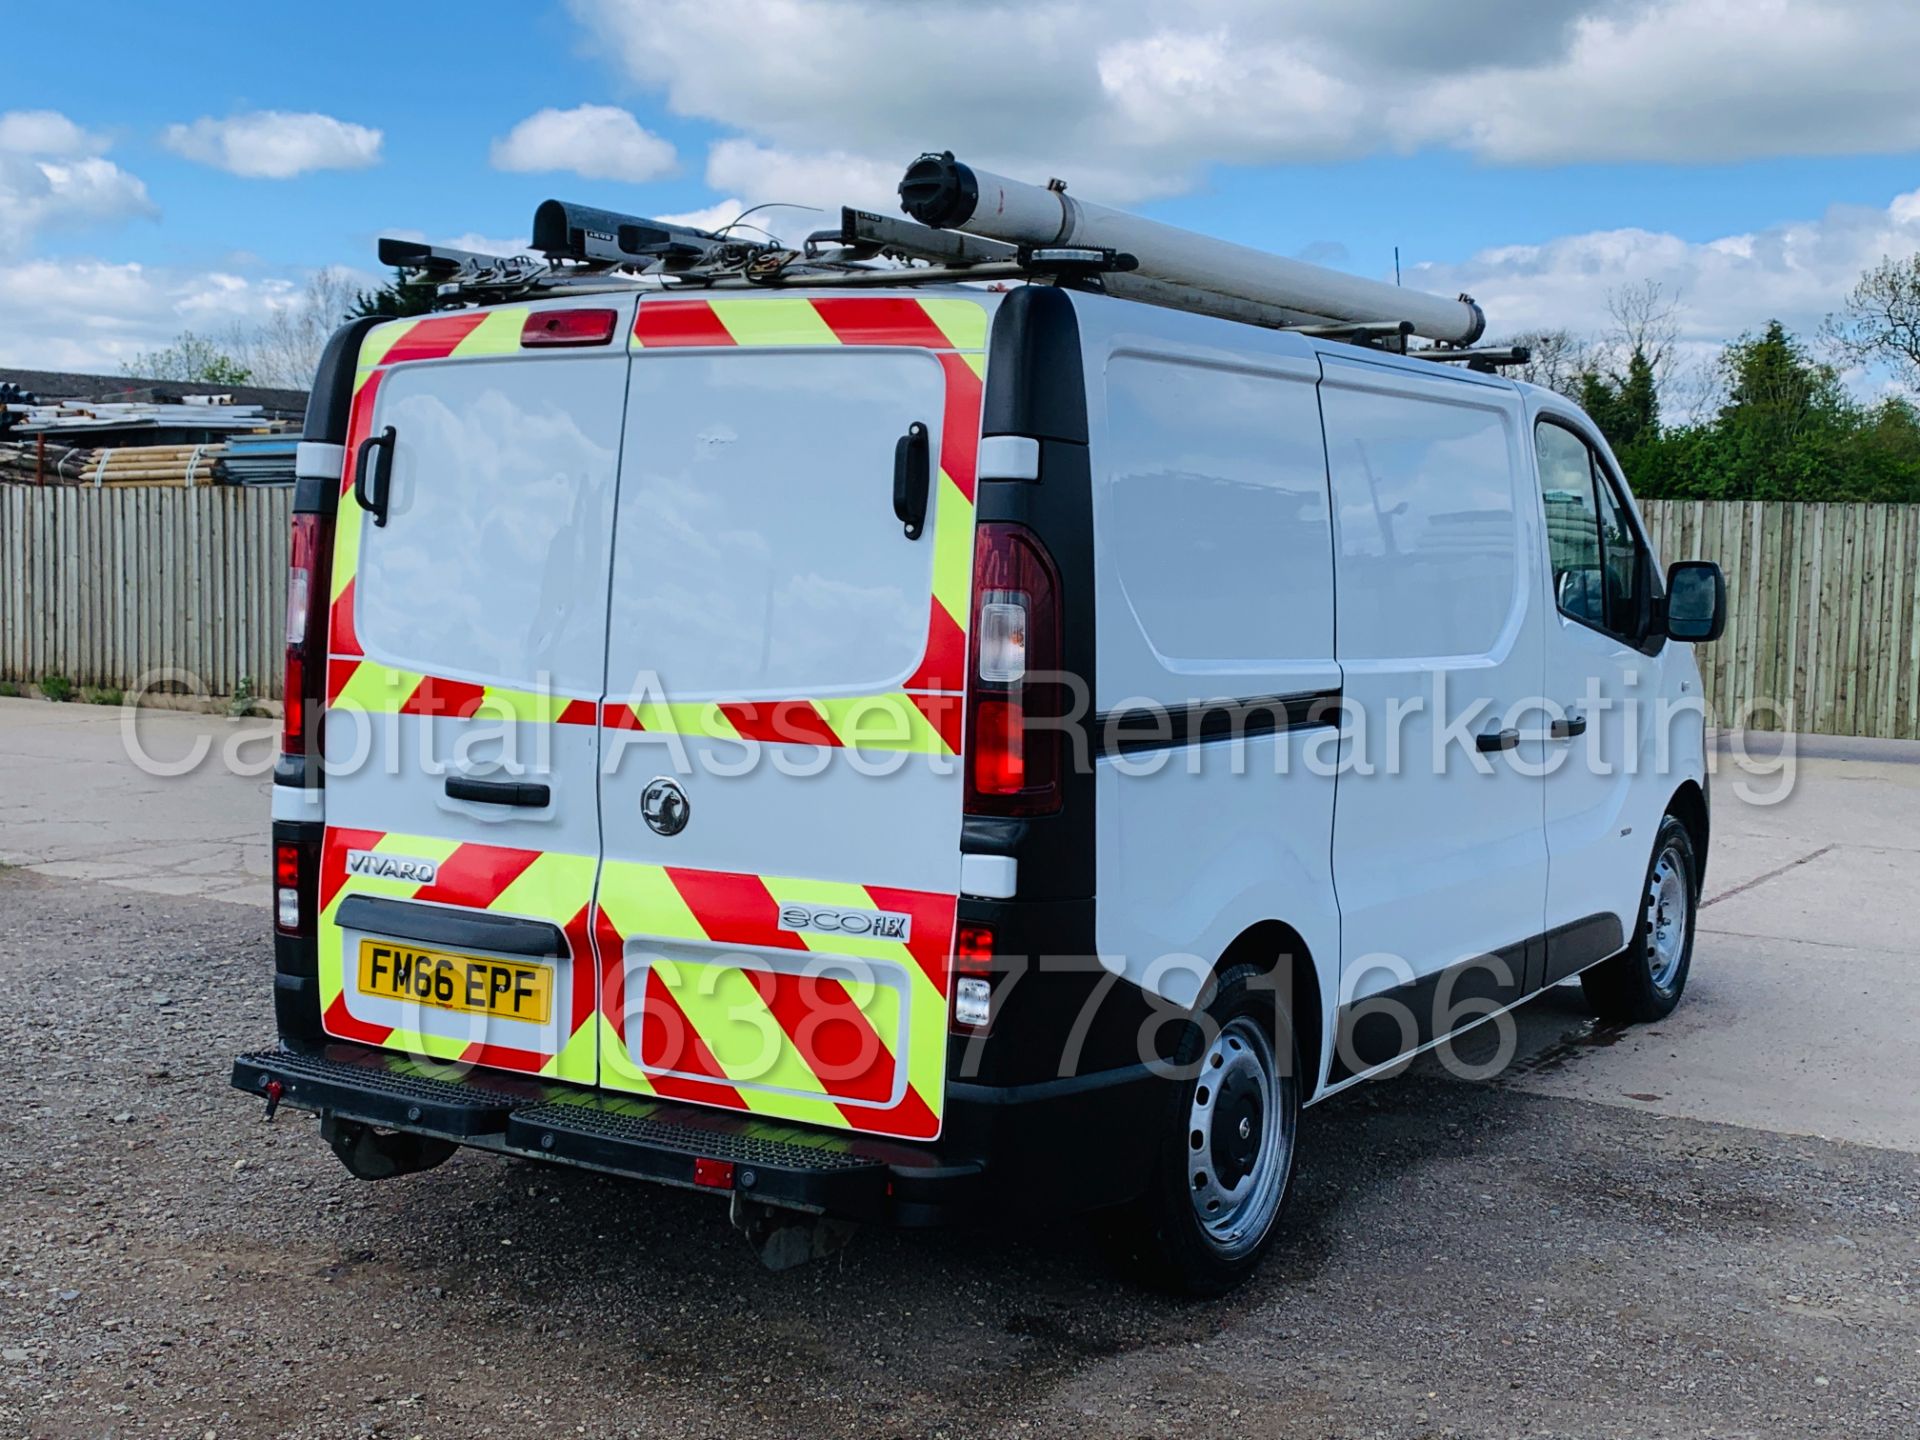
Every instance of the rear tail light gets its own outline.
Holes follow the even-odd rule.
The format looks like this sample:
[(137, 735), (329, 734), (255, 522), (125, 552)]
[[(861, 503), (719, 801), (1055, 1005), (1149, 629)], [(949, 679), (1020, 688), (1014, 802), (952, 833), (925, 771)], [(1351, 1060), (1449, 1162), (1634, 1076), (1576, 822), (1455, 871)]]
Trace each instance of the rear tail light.
[(275, 927), (280, 934), (307, 938), (315, 933), (320, 846), (318, 827), (284, 827), (276, 825), (273, 847)]
[(1058, 574), (1054, 564), (1036, 536), (1023, 525), (988, 521), (976, 529), (972, 626), (973, 667), (968, 684), (968, 814), (1022, 816), (1050, 813), (1060, 808), (1064, 738), (1058, 720), (1065, 714)]
[(954, 951), (955, 985), (953, 1007), (953, 1029), (970, 1033), (985, 1034), (989, 1028), (992, 1016), (992, 991), (991, 974), (995, 937), (991, 926), (963, 923), (957, 927)]
[(524, 348), (597, 346), (609, 343), (616, 328), (616, 312), (612, 309), (567, 309), (535, 311), (528, 316), (523, 325), (520, 344)]
[(299, 513), (293, 516), (289, 552), (283, 700), (284, 712), (281, 750), (287, 756), (304, 756), (317, 750), (319, 713), (324, 702), (327, 614), (326, 605), (332, 531), (330, 519), (314, 513)]

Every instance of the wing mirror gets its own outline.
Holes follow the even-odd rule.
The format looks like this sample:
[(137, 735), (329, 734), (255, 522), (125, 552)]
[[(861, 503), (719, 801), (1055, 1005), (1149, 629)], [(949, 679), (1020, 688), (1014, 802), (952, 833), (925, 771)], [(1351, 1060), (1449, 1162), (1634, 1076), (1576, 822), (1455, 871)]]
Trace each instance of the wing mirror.
[(1668, 571), (1665, 609), (1666, 633), (1674, 639), (1699, 644), (1717, 640), (1724, 630), (1727, 616), (1727, 594), (1723, 573), (1716, 563), (1705, 561), (1684, 561), (1672, 564)]

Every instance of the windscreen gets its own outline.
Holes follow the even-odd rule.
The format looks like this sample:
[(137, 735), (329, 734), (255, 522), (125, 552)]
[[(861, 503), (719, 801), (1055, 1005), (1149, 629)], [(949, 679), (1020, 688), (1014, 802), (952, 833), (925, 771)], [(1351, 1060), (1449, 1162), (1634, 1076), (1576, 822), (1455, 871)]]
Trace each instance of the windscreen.
[(615, 544), (609, 643), (609, 685), (617, 691), (649, 674), (672, 700), (750, 699), (878, 692), (896, 687), (915, 669), (925, 647), (934, 547), (932, 515), (925, 535), (909, 541), (894, 508), (895, 445), (916, 421), (933, 431), (932, 455), (938, 455), (944, 379), (937, 358), (923, 352), (847, 348), (838, 351), (639, 354), (632, 361)]

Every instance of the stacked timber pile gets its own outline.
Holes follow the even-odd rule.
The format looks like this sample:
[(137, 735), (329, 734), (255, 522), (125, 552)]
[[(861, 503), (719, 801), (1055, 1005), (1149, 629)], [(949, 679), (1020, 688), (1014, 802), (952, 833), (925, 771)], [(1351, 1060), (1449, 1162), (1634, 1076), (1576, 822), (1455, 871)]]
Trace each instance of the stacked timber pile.
[(37, 439), (0, 442), (0, 483), (70, 483), (80, 480), (96, 461), (96, 452), (91, 449), (58, 442), (50, 438), (43, 447)]
[(112, 447), (97, 451), (94, 463), (81, 477), (83, 482), (101, 486), (185, 486), (214, 483), (216, 462), (227, 451), (224, 444), (206, 445), (169, 445)]

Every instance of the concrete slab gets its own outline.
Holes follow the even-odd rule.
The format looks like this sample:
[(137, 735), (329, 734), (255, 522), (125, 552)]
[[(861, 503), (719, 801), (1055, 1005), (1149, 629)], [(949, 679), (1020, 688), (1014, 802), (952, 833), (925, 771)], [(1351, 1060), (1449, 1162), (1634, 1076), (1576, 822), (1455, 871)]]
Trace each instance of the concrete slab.
[(269, 786), (277, 735), (276, 721), (0, 698), (0, 864), (155, 893), (223, 898), (263, 906), (267, 903)]
[(1664, 1023), (1619, 1031), (1597, 1030), (1587, 1021), (1577, 988), (1558, 990), (1527, 1017), (1519, 1064), (1497, 1082), (1517, 1089), (1678, 1117), (1920, 1152), (1920, 1053), (1912, 1043), (1915, 960), (1910, 954), (1704, 931), (1697, 938), (1693, 974), (1682, 1005)]
[[(1920, 953), (1914, 935), (1920, 880), (1920, 744), (1804, 737), (1790, 788), (1778, 804), (1755, 804), (1740, 791), (1771, 793), (1780, 782), (1759, 778), (1742, 787), (1724, 754), (1715, 780), (1712, 854), (1688, 992), (1680, 1008), (1662, 1025), (1615, 1032), (1594, 1027), (1575, 986), (1562, 987), (1518, 1012), (1517, 1063), (1495, 1083), (1666, 1115), (1865, 1143), (1920, 1153), (1920, 1047), (1912, 1043)], [(1777, 749), (1775, 737), (1753, 737), (1757, 748)]]

